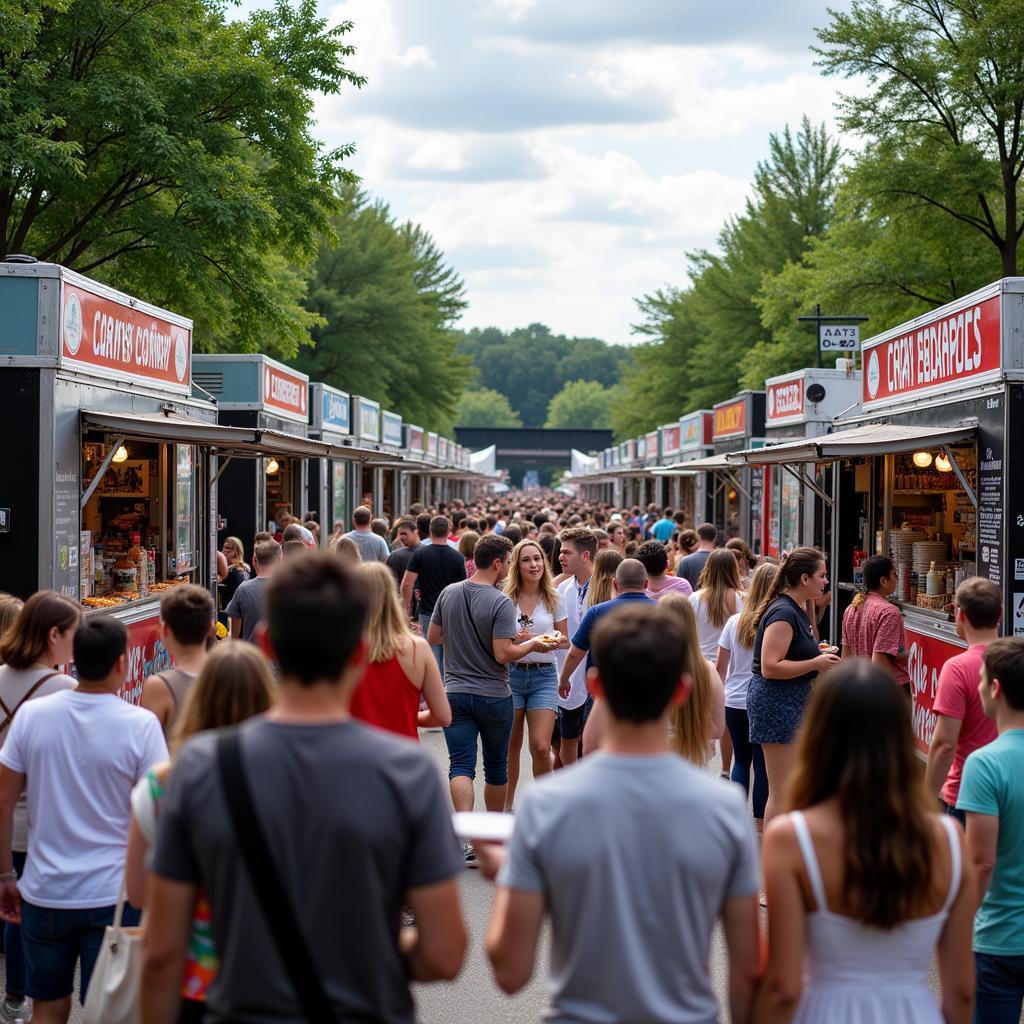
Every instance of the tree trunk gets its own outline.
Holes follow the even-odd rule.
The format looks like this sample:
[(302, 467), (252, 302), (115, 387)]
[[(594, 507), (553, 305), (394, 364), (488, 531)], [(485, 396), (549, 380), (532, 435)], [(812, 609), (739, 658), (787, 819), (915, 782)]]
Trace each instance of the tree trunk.
[(1018, 211), (1017, 182), (1010, 169), (1003, 167), (1004, 187), (1005, 218), (1004, 239), (1001, 252), (1002, 258), (1002, 272), (1004, 277), (1010, 277), (1017, 276), (1018, 220)]

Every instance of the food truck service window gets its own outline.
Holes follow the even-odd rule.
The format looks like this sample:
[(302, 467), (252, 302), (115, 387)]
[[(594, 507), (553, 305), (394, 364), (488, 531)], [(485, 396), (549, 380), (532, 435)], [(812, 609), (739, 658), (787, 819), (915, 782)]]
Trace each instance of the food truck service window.
[(192, 445), (128, 439), (112, 452), (102, 433), (84, 435), (81, 478), (84, 494), (93, 489), (82, 510), (80, 545), (80, 591), (82, 603), (89, 607), (114, 607), (145, 598), (177, 584), (197, 579), (198, 545), (196, 497), (196, 452)]

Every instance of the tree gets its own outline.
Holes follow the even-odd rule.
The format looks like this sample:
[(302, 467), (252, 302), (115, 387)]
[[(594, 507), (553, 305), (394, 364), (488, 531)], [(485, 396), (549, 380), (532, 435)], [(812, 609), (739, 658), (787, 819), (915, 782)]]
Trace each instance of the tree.
[(504, 395), (490, 388), (471, 388), (462, 394), (455, 416), (455, 425), (467, 427), (522, 428), (522, 421), (512, 408)]
[(544, 427), (550, 429), (594, 429), (609, 428), (611, 421), (611, 404), (613, 397), (612, 390), (595, 381), (576, 380), (566, 384), (550, 401)]
[(470, 330), (464, 334), (459, 349), (471, 359), (478, 372), (480, 385), (504, 394), (527, 427), (542, 427), (551, 399), (570, 379), (594, 380), (610, 388), (619, 382), (622, 366), (630, 361), (629, 351), (622, 346), (611, 346), (594, 338), (571, 338), (553, 334), (546, 325), (536, 323), (506, 333), (494, 327)]
[(338, 195), (339, 210), (331, 220), (331, 234), (320, 247), (307, 305), (324, 325), (314, 329), (312, 346), (299, 352), (293, 363), (313, 379), (371, 397), (425, 428), (447, 431), (452, 427), (459, 398), (472, 375), (468, 359), (457, 354), (458, 336), (452, 327), (465, 305), (463, 285), (429, 235), (418, 226), (396, 223), (385, 203), (374, 201), (353, 185), (344, 185)]
[[(227, 21), (222, 3), (203, 0), (0, 0), (0, 246), (63, 264), (195, 318), (197, 348), (254, 349), (263, 344), (286, 356), (307, 340), (312, 319), (300, 306), (304, 267), (326, 229), (348, 145), (328, 152), (313, 138), (313, 96), (364, 82), (346, 68), (348, 22), (329, 28), (312, 0), (280, 1), (270, 10)], [(283, 277), (299, 288), (278, 289)]]
[(868, 145), (858, 173), (873, 192), (900, 208), (931, 208), (979, 233), (998, 252), (1003, 276), (1016, 276), (1018, 247), (1024, 230), (1020, 204), (1020, 184), (1024, 163), (1024, 10), (1019, 0), (855, 0), (847, 13), (832, 11), (830, 24), (820, 32), (819, 64), (827, 74), (866, 77), (869, 89), (841, 98), (841, 126), (866, 138)]

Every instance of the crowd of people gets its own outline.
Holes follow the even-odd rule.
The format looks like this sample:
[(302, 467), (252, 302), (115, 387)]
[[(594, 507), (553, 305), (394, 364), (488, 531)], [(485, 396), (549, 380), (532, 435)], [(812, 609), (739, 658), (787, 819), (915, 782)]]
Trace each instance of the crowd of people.
[[(955, 621), (967, 650), (943, 666), (934, 703), (938, 722), (924, 772), (914, 751), (909, 680), (892, 562), (878, 555), (863, 563), (864, 590), (843, 613), (839, 650), (820, 636), (831, 598), (823, 553), (798, 547), (777, 563), (672, 509), (616, 509), (537, 492), (422, 508), (391, 521), (362, 506), (321, 545), (313, 519), (250, 539), (225, 539), (216, 598), (199, 586), (179, 585), (161, 597), (161, 637), (173, 666), (145, 680), (139, 708), (121, 699), (129, 642), (124, 624), (50, 592), (0, 600), (0, 892), (6, 977), (0, 1020), (66, 1024), (77, 970), (84, 1003), (108, 926), (143, 924), (137, 1007), (142, 1024), (414, 1020), (410, 982), (450, 981), (460, 974), (468, 945), (457, 880), (468, 866), (496, 882), (486, 950), (498, 986), (513, 994), (532, 978), (544, 920), (550, 920), (549, 1021), (712, 1022), (722, 1018), (708, 969), (713, 928), (721, 924), (727, 949), (729, 1019), (745, 1022), (1018, 1024), (1024, 987), (1024, 638), (1000, 638), (1001, 596), (995, 583), (971, 577), (956, 590)], [(474, 810), (477, 766), (482, 763), (484, 809), (514, 816), (509, 842), (453, 830), (453, 813)], [(448, 753), (448, 792), (418, 741), (421, 729), (442, 729)], [(524, 740), (536, 785), (519, 784)], [(938, 959), (939, 1001), (927, 985), (931, 961)]]

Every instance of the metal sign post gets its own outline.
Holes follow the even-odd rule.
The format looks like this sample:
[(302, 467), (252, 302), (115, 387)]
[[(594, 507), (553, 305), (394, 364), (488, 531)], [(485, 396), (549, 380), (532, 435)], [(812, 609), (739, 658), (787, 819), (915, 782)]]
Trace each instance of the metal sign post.
[(814, 315), (798, 316), (797, 321), (815, 323), (817, 339), (815, 358), (815, 366), (821, 368), (821, 351), (856, 351), (859, 347), (859, 327), (823, 326), (828, 325), (854, 324), (867, 321), (870, 317), (859, 315), (838, 315), (827, 316), (822, 314), (820, 304), (816, 304)]

